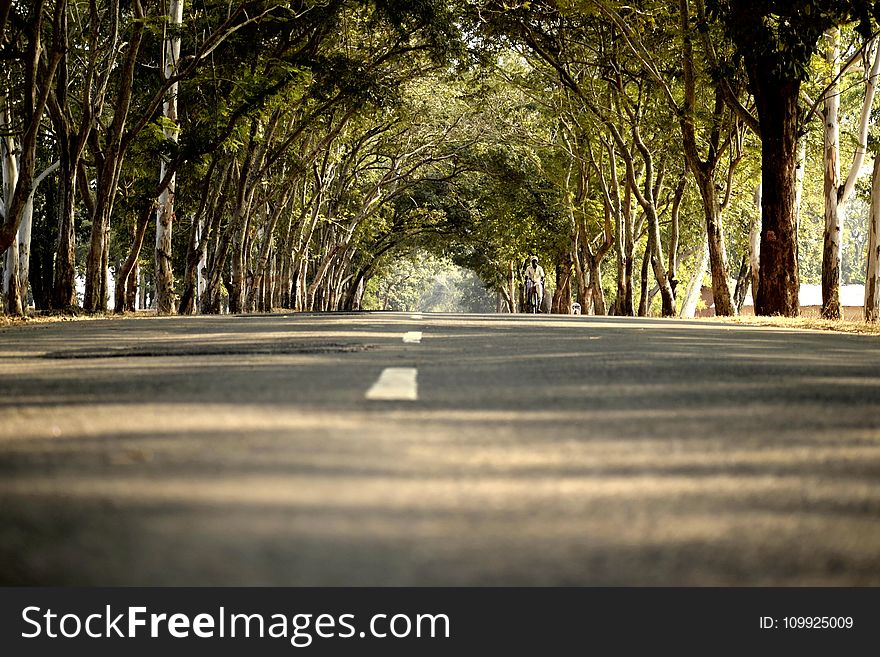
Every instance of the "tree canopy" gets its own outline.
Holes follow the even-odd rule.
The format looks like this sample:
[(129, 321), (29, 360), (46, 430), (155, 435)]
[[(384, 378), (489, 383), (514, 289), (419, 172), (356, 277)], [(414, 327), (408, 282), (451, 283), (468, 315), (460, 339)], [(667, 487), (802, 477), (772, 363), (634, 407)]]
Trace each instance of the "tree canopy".
[[(411, 307), (417, 295), (390, 301), (402, 271), (426, 285), (453, 264), (471, 270), (499, 310), (520, 310), (523, 261), (534, 253), (547, 270), (553, 312), (568, 313), (574, 301), (593, 314), (692, 316), (706, 287), (717, 315), (741, 313), (750, 288), (757, 313), (796, 315), (801, 283), (823, 283), (822, 315), (840, 317), (840, 285), (865, 284), (865, 316), (878, 317), (880, 172), (870, 174), (874, 89), (879, 69), (876, 3), (835, 0), (775, 1), (699, 0), (575, 1), (226, 0), (8, 0), (0, 3), (0, 122), (3, 189), (0, 216), (4, 312), (155, 309), (164, 314)], [(471, 290), (473, 308), (487, 300)]]

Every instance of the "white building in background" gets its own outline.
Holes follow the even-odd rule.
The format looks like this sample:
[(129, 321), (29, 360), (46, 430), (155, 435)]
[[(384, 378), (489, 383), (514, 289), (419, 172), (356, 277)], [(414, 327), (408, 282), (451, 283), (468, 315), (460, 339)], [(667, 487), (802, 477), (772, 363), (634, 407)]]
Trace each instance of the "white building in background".
[[(846, 285), (841, 287), (840, 294), (842, 313), (845, 319), (853, 320), (861, 319), (864, 307), (864, 285)], [(799, 305), (804, 316), (818, 316), (822, 305), (822, 296), (821, 285), (805, 285), (800, 286)], [(711, 287), (703, 286), (701, 294), (702, 303), (695, 316), (708, 317), (715, 315), (714, 300)], [(742, 310), (744, 315), (754, 315), (754, 301), (750, 290), (745, 299)], [(731, 290), (736, 283), (731, 280)]]
[[(840, 299), (842, 307), (854, 307), (863, 308), (864, 304), (864, 285), (845, 285), (840, 288)], [(822, 306), (822, 290), (821, 285), (800, 285), (799, 302), (801, 307)], [(745, 299), (744, 306), (754, 306), (752, 295), (750, 290)]]

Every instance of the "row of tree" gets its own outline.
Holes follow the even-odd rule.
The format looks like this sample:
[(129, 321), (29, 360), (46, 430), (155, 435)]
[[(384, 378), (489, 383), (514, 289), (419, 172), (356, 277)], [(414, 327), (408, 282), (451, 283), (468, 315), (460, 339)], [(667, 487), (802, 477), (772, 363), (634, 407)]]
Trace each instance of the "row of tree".
[(853, 255), (865, 275), (867, 319), (880, 316), (880, 157), (867, 177), (879, 56), (871, 2), (808, 0), (784, 3), (725, 0), (539, 2), (355, 0), (0, 0), (0, 122), (3, 187), (0, 230), (6, 313), (24, 314), (30, 301), (39, 309), (131, 310), (148, 295), (159, 313), (360, 309), (370, 281), (390, 270), (397, 255), (423, 249), (475, 271), (508, 310), (517, 310), (519, 265), (528, 253), (538, 253), (555, 276), (554, 312), (567, 312), (573, 299), (591, 313), (693, 315), (707, 269), (717, 315), (737, 314), (751, 285), (758, 314), (798, 315), (800, 245), (821, 216), (823, 316), (840, 317), (841, 258), (851, 198), (864, 198), (866, 252)]

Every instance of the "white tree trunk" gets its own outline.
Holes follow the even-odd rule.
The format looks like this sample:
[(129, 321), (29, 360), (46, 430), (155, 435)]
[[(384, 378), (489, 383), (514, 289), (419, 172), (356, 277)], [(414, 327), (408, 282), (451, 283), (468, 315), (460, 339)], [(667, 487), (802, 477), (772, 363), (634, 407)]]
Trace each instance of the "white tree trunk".
[[(865, 80), (866, 87), (857, 132), (858, 144), (845, 182), (841, 186), (839, 156), (839, 123), (838, 119), (840, 88), (838, 84), (831, 85), (826, 100), (825, 123), (826, 142), (824, 163), (825, 167), (825, 227), (823, 253), (822, 287), (823, 301), (822, 316), (828, 318), (839, 318), (841, 314), (839, 295), (841, 272), (842, 238), (846, 215), (846, 204), (854, 192), (867, 152), (873, 102), (876, 94), (876, 85), (880, 70), (880, 49), (875, 41), (866, 49), (869, 54), (873, 52), (871, 68)], [(826, 59), (831, 67), (830, 75), (836, 80), (840, 72), (840, 30), (829, 33), (829, 47), (826, 53)]]
[(865, 285), (865, 319), (869, 322), (877, 322), (880, 318), (880, 156), (875, 158), (872, 179), (872, 189), (870, 209), (867, 270)]
[[(199, 308), (206, 289), (207, 283), (206, 277), (208, 262), (207, 260), (208, 248), (200, 248), (200, 258), (197, 265), (196, 276), (196, 293), (195, 308)], [(203, 233), (205, 229), (204, 224), (200, 222), (196, 228), (196, 243), (200, 245), (204, 237)]]
[(840, 317), (839, 291), (841, 266), (841, 242), (842, 223), (838, 207), (840, 203), (839, 193), (840, 189), (839, 131), (840, 87), (836, 81), (840, 73), (840, 28), (835, 28), (826, 35), (826, 62), (830, 66), (829, 74), (833, 82), (827, 91), (824, 103), (824, 154), (823, 158), (824, 180), (824, 228), (822, 282), (822, 317), (836, 319)]
[(27, 308), (27, 295), (29, 280), (30, 247), (31, 243), (33, 216), (33, 193), (24, 208), (22, 222), (19, 228), (17, 239), (18, 247), (18, 288), (20, 292), (22, 308), (23, 310)]
[[(0, 151), (2, 151), (2, 195), (4, 215), (11, 207), (15, 190), (18, 180), (18, 161), (16, 155), (18, 148), (11, 133), (12, 123), (7, 98), (4, 92), (0, 97), (0, 128), (5, 134), (0, 141)], [(15, 239), (7, 250), (5, 255), (3, 289), (5, 300), (5, 311), (12, 315), (22, 315), (24, 310), (19, 285), (19, 240)]]
[(683, 319), (687, 319), (694, 318), (701, 295), (703, 279), (709, 263), (709, 250), (708, 239), (704, 237), (702, 250), (694, 274), (689, 283), (683, 302), (679, 317)]
[(840, 205), (847, 203), (854, 190), (863, 165), (868, 148), (868, 142), (871, 123), (871, 117), (873, 102), (876, 95), (877, 83), (880, 76), (880, 45), (876, 40), (871, 44), (874, 48), (873, 64), (866, 80), (866, 87), (858, 130), (858, 145), (854, 153), (852, 164), (840, 198)]
[(798, 145), (796, 171), (796, 216), (798, 227), (800, 226), (800, 215), (802, 204), (804, 186), (806, 169), (806, 157), (807, 137), (805, 133), (798, 139)]
[(23, 216), (17, 237), (19, 262), (18, 266), (19, 288), (22, 299), (22, 305), (26, 307), (27, 303), (27, 294), (29, 283), (29, 269), (33, 219), (33, 208), (35, 192), (44, 179), (59, 168), (60, 162), (56, 161), (35, 178), (33, 189), (23, 210)]
[(760, 267), (760, 247), (761, 227), (762, 205), (762, 185), (759, 183), (756, 188), (754, 198), (756, 209), (756, 215), (751, 224), (749, 235), (749, 254), (751, 269), (752, 295), (753, 304), (757, 298)]
[[(172, 256), (172, 235), (176, 176), (172, 175), (170, 182), (160, 196), (156, 225), (156, 246), (155, 253), (157, 310), (159, 314), (171, 314), (175, 312), (174, 283)], [(171, 33), (166, 38), (164, 44), (164, 77), (167, 81), (176, 74), (180, 57), (181, 41), (176, 32), (183, 20), (184, 0), (170, 0), (169, 12), (170, 16), (168, 27)], [(163, 104), (164, 134), (166, 138), (176, 143), (179, 138), (178, 107), (177, 98), (179, 85), (175, 82), (169, 89)], [(168, 161), (163, 159), (160, 165), (160, 181), (166, 179)]]
[(16, 239), (9, 247), (6, 252), (3, 274), (3, 288), (5, 303), (5, 311), (9, 314), (15, 316), (22, 316), (24, 311), (22, 299), (18, 285), (19, 275), (19, 257), (18, 240)]

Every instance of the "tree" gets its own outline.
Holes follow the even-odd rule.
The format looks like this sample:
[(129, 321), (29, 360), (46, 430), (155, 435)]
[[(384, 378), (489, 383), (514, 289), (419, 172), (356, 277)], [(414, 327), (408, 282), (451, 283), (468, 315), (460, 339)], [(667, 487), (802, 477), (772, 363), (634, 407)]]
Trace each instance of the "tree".
[[(176, 181), (176, 177), (172, 171), (159, 198), (156, 220), (155, 275), (156, 287), (156, 302), (158, 314), (170, 314), (175, 312), (176, 307), (174, 296), (174, 278), (172, 262), (172, 235)], [(162, 59), (164, 80), (170, 84), (163, 102), (163, 131), (166, 139), (175, 144), (179, 141), (178, 103), (177, 99), (179, 83), (173, 80), (180, 67), (181, 40), (178, 32), (183, 21), (184, 0), (170, 0), (169, 15)], [(160, 165), (159, 179), (163, 182), (168, 173), (167, 158), (163, 158)]]
[(797, 225), (797, 190), (796, 179), (798, 136), (802, 125), (800, 108), (801, 88), (820, 38), (830, 29), (849, 20), (860, 20), (860, 33), (866, 37), (871, 33), (869, 3), (852, 0), (786, 0), (782, 2), (762, 0), (709, 0), (710, 13), (721, 21), (745, 66), (756, 106), (762, 143), (763, 171), (762, 175), (763, 191), (759, 283), (756, 301), (757, 314), (796, 316), (799, 312), (799, 291)]
[[(66, 0), (56, 0), (54, 10), (50, 12), (46, 0), (34, 0), (26, 17), (19, 15), (20, 7), (9, 7), (4, 16), (0, 44), (5, 48), (7, 40), (14, 43), (15, 63), (20, 68), (22, 87), (18, 109), (20, 126), (18, 144), (10, 135), (4, 140), (3, 167), (3, 200), (0, 227), (0, 253), (4, 253), (12, 246), (13, 252), (9, 258), (7, 309), (14, 314), (23, 314), (22, 291), (20, 287), (18, 248), (16, 241), (20, 227), (32, 203), (36, 177), (36, 154), (42, 121), (47, 105), (49, 93), (62, 58), (63, 49), (59, 37), (62, 18), (66, 9)], [(12, 89), (0, 90), (0, 110), (5, 130), (11, 129), (13, 112)], [(8, 77), (0, 83), (8, 88), (12, 84), (11, 71), (7, 71)], [(55, 36), (44, 46), (44, 31), (49, 31)], [(14, 28), (7, 32), (7, 23)], [(51, 24), (51, 30), (47, 29), (46, 23)]]
[[(701, 71), (695, 53), (695, 32), (689, 0), (680, 0), (677, 8), (678, 34), (667, 36), (665, 40), (678, 39), (682, 84), (680, 93), (675, 89), (674, 78), (668, 74), (668, 56), (655, 36), (656, 25), (664, 23), (665, 5), (652, 5), (632, 12), (626, 7), (618, 11), (608, 2), (596, 0), (598, 7), (620, 31), (635, 56), (660, 89), (663, 100), (678, 119), (686, 161), (702, 198), (708, 240), (709, 258), (716, 315), (736, 315), (728, 282), (729, 270), (722, 216), (730, 198), (733, 173), (742, 158), (741, 148), (733, 157), (727, 158), (729, 152), (741, 144), (744, 122), (734, 111), (727, 108), (724, 98), (732, 98), (738, 105), (740, 100), (728, 72), (719, 70), (717, 47), (711, 41), (702, 2), (698, 2), (697, 27), (703, 35), (705, 71)], [(652, 42), (648, 43), (645, 34), (652, 35)], [(701, 153), (701, 144), (706, 144), (705, 153)], [(727, 168), (721, 167), (726, 158), (728, 163)], [(702, 81), (697, 78), (700, 72), (704, 73)], [(704, 97), (704, 90), (709, 90), (709, 97)], [(699, 134), (701, 127), (706, 134)], [(641, 29), (643, 21), (647, 29)]]
[(823, 118), (825, 129), (824, 180), (825, 210), (822, 268), (822, 317), (829, 319), (841, 319), (840, 293), (845, 206), (854, 192), (864, 161), (868, 146), (871, 112), (876, 90), (877, 79), (880, 74), (880, 49), (874, 39), (864, 47), (865, 61), (872, 62), (865, 76), (865, 90), (857, 127), (857, 143), (846, 179), (841, 183), (840, 162), (840, 123), (839, 119), (841, 91), (840, 79), (852, 65), (860, 59), (857, 55), (864, 51), (859, 47), (845, 67), (841, 68), (841, 29), (835, 27), (826, 34), (825, 60), (829, 66), (830, 81), (825, 94)]
[(872, 189), (870, 209), (867, 268), (865, 284), (865, 319), (869, 322), (880, 322), (880, 155), (875, 154), (875, 158), (872, 177)]

